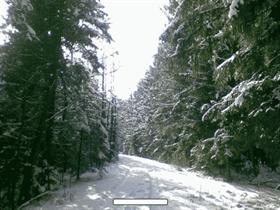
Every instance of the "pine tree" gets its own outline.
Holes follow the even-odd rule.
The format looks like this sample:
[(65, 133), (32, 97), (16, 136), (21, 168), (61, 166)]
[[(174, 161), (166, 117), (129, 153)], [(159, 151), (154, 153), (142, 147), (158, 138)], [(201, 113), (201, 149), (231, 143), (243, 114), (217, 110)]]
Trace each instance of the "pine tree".
[(279, 46), (277, 36), (279, 29), (279, 16), (276, 11), (279, 7), (279, 1), (210, 1), (201, 0), (197, 1), (172, 0), (166, 10), (170, 24), (162, 35), (158, 53), (155, 57), (154, 67), (150, 68), (145, 77), (139, 84), (138, 89), (132, 98), (125, 102), (123, 110), (127, 118), (119, 121), (128, 129), (123, 132), (126, 144), (126, 152), (130, 151), (134, 154), (183, 165), (193, 165), (215, 174), (219, 174), (230, 178), (233, 169), (239, 173), (258, 174), (259, 167), (263, 165), (275, 170), (279, 164)]
[(35, 195), (49, 189), (59, 181), (58, 173), (75, 173), (79, 179), (79, 174), (95, 163), (102, 167), (105, 161), (110, 161), (110, 146), (108, 142), (108, 134), (109, 128), (102, 124), (102, 110), (105, 99), (99, 92), (97, 76), (103, 67), (97, 56), (97, 47), (94, 41), (103, 39), (110, 42), (111, 38), (107, 31), (109, 26), (106, 20), (106, 15), (102, 10), (102, 5), (97, 1), (92, 0), (80, 1), (46, 1), (30, 0), (23, 1), (9, 0), (9, 15), (7, 25), (11, 25), (14, 29), (9, 35), (10, 41), (1, 47), (1, 87), (0, 91), (1, 97), (0, 122), (1, 154), (1, 177), (7, 177), (0, 182), (1, 200), (0, 209), (9, 206), (12, 210), (18, 205)]

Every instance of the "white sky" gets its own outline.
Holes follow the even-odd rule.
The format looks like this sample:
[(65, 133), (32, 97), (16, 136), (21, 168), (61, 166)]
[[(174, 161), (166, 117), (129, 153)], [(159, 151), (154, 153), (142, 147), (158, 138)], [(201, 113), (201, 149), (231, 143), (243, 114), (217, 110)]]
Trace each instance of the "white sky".
[(120, 98), (127, 99), (132, 92), (136, 90), (138, 81), (144, 77), (145, 73), (153, 62), (153, 55), (156, 55), (159, 39), (159, 37), (163, 31), (167, 20), (161, 9), (164, 5), (168, 4), (168, 0), (102, 0), (103, 5), (105, 6), (105, 10), (109, 15), (111, 26), (110, 33), (114, 39), (113, 48), (119, 52), (119, 55), (114, 57), (118, 70), (115, 74), (114, 85), (115, 94)]
[[(6, 12), (7, 8), (7, 3), (6, 5), (5, 0), (0, 0), (0, 25), (2, 25), (4, 23), (3, 18), (3, 16), (6, 16), (7, 14), (6, 15), (7, 11)], [(4, 35), (0, 33), (0, 45), (4, 43), (5, 36)]]
[[(139, 80), (144, 77), (145, 73), (153, 62), (153, 55), (156, 55), (160, 35), (163, 31), (167, 20), (161, 9), (164, 5), (168, 4), (168, 0), (100, 0), (105, 7), (105, 11), (108, 13), (111, 25), (110, 32), (115, 42), (110, 47), (111, 52), (115, 50), (119, 51), (119, 55), (112, 58), (118, 71), (114, 74), (114, 92), (119, 98), (126, 99), (129, 97), (132, 92), (136, 90)], [(0, 0), (0, 16), (6, 15), (6, 7), (5, 0)], [(2, 45), (4, 37), (0, 35), (0, 43)], [(3, 23), (1, 16), (0, 18), (0, 24)]]

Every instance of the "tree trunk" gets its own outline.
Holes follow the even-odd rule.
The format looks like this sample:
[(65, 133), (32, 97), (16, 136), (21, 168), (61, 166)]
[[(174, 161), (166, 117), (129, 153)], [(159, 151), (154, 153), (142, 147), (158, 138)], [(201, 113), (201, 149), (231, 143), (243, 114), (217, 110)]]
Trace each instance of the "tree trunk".
[(78, 154), (77, 169), (76, 179), (79, 180), (80, 178), (80, 170), (81, 158), (82, 152), (83, 136), (83, 129), (81, 129), (80, 134), (80, 140)]

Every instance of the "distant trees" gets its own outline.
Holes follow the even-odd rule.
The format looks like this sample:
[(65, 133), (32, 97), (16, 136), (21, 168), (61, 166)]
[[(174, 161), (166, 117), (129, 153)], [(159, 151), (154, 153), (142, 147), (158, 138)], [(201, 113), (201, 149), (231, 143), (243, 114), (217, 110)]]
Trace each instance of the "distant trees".
[(275, 169), (279, 164), (280, 158), (279, 154), (280, 108), (279, 45), (279, 40), (277, 34), (280, 28), (279, 16), (275, 12), (279, 7), (280, 1), (204, 1), (171, 0), (167, 10), (170, 23), (168, 27), (161, 37), (161, 43), (153, 65), (147, 73), (145, 78), (139, 83), (139, 87), (134, 96), (124, 103), (128, 114), (128, 120), (120, 121), (126, 128), (126, 152), (133, 151), (137, 155), (154, 158), (183, 165), (192, 165), (203, 168), (213, 173), (219, 173), (227, 177), (231, 177), (231, 170), (247, 174), (258, 174), (260, 164)]
[(116, 154), (115, 148), (116, 106), (114, 97), (109, 102), (104, 93), (99, 90), (98, 76), (103, 67), (97, 56), (98, 48), (94, 40), (102, 40), (111, 41), (111, 36), (107, 33), (108, 25), (105, 14), (99, 1), (91, 0), (66, 0), (50, 1), (28, 0), (9, 0), (9, 16), (6, 23), (14, 29), (9, 33), (10, 41), (0, 48), (0, 188), (0, 209), (12, 209), (35, 195), (50, 189), (59, 182), (60, 174), (71, 173), (79, 179), (80, 173), (92, 165), (102, 167), (104, 163), (113, 160)]

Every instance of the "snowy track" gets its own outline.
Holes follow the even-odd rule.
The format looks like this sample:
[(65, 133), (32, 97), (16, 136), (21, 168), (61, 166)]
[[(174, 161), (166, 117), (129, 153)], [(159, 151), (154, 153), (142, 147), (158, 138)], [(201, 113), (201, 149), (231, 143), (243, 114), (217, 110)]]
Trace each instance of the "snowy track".
[[(138, 209), (145, 210), (184, 210), (203, 209), (207, 210), (234, 209), (280, 209), (280, 195), (273, 192), (261, 192), (251, 188), (234, 185), (211, 179), (186, 170), (178, 171), (175, 167), (155, 161), (132, 156), (120, 155), (120, 162), (113, 164), (108, 168), (109, 173), (101, 180), (81, 182), (74, 185), (71, 190), (71, 199), (62, 197), (62, 192), (58, 192), (55, 197), (46, 202), (37, 203), (36, 206), (25, 208), (32, 210), (91, 210), (134, 210)], [(169, 202), (168, 206), (162, 207), (152, 206), (130, 207), (126, 206), (122, 207), (112, 205), (112, 198), (167, 198)]]

